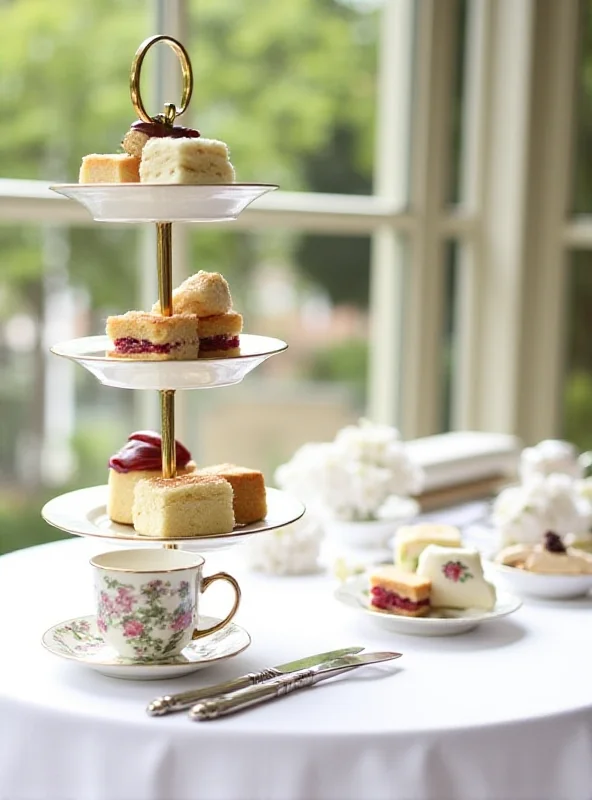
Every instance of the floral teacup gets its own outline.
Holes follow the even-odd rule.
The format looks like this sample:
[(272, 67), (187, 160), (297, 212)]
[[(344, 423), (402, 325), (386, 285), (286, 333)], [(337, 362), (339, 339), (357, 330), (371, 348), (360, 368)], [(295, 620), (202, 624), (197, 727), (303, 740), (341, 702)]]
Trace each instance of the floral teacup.
[[(93, 557), (90, 562), (94, 569), (97, 616), (97, 626), (103, 637), (122, 657), (144, 663), (164, 660), (179, 654), (191, 640), (209, 634), (224, 627), (236, 613), (240, 600), (240, 589), (236, 580), (229, 574), (222, 572), (206, 577), (202, 574), (204, 559), (198, 555), (177, 550), (135, 549), (109, 552)], [(217, 580), (228, 581), (233, 587), (236, 595), (233, 606), (226, 618), (210, 628), (197, 630), (199, 595)]]

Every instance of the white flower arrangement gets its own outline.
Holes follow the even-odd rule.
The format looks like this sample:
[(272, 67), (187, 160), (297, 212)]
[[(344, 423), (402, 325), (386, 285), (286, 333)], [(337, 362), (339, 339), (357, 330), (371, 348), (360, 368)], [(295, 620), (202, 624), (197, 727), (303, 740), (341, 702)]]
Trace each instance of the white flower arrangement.
[(319, 557), (323, 531), (319, 521), (307, 513), (304, 517), (289, 525), (252, 537), (246, 544), (247, 562), (252, 570), (273, 575), (297, 575), (313, 573), (319, 570)]
[(365, 521), (389, 518), (389, 514), (396, 514), (399, 507), (397, 500), (420, 492), (424, 481), (423, 470), (411, 460), (397, 430), (392, 427), (361, 420), (358, 425), (348, 426), (339, 431), (332, 443), (308, 443), (298, 450), (290, 461), (277, 468), (274, 479), (279, 487), (294, 494), (304, 502), (309, 510), (323, 517), (352, 521)]
[(566, 474), (577, 480), (584, 476), (584, 467), (578, 456), (577, 448), (571, 443), (560, 440), (543, 440), (535, 446), (523, 449), (520, 459), (520, 476), (522, 481), (526, 482), (534, 475)]
[(592, 481), (588, 479), (577, 479), (568, 474), (556, 472), (547, 475), (534, 472), (521, 485), (503, 490), (496, 499), (493, 506), (492, 521), (500, 534), (502, 546), (517, 543), (536, 543), (542, 540), (546, 531), (553, 531), (561, 536), (586, 534), (592, 524)]

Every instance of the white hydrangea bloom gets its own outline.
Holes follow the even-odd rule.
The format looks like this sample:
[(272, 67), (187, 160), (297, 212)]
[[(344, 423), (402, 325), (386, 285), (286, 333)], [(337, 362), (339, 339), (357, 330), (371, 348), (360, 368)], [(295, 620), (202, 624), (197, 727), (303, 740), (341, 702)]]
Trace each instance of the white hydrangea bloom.
[(554, 473), (549, 475), (535, 474), (521, 485), (503, 490), (495, 500), (492, 515), (493, 523), (500, 533), (503, 545), (519, 542), (524, 543), (535, 543), (543, 539), (545, 531), (553, 531), (562, 536), (571, 533), (579, 533), (588, 530), (592, 522), (592, 503), (582, 495), (578, 488), (578, 482), (573, 480), (569, 475)]
[(574, 445), (568, 442), (560, 440), (545, 440), (532, 447), (526, 448), (522, 451), (520, 461), (520, 475), (523, 482), (527, 482), (534, 474), (547, 475), (554, 473), (565, 474), (577, 479), (583, 478), (583, 466), (578, 460), (578, 452)]
[(296, 495), (312, 510), (338, 519), (349, 520), (365, 520), (376, 519), (381, 508), (391, 496), (403, 496), (419, 492), (423, 484), (423, 471), (411, 461), (396, 429), (363, 421), (359, 426), (349, 426), (341, 430), (333, 443), (306, 444), (297, 451), (291, 460), (277, 468), (275, 479), (279, 487)]
[(316, 572), (319, 568), (320, 547), (323, 533), (320, 522), (307, 512), (303, 518), (287, 526), (251, 537), (245, 546), (247, 562), (252, 569), (272, 575), (296, 575)]

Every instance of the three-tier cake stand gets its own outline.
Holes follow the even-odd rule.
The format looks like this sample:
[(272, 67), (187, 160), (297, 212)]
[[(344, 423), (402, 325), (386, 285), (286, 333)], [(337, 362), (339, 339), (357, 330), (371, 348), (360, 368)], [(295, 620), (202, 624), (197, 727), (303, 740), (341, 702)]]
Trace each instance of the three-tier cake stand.
[[(253, 200), (278, 187), (264, 184), (190, 185), (124, 183), (120, 184), (64, 184), (50, 187), (55, 191), (84, 205), (96, 221), (124, 223), (156, 223), (158, 287), (161, 312), (164, 316), (172, 315), (172, 223), (177, 222), (209, 222), (234, 220)], [(135, 390), (156, 390), (161, 394), (162, 476), (168, 478), (176, 476), (175, 441), (175, 391), (220, 387), (239, 383), (250, 371), (270, 357), (286, 349), (287, 345), (280, 340), (264, 336), (240, 334), (240, 356), (218, 359), (156, 361), (113, 358), (106, 354), (111, 344), (107, 336), (92, 336), (60, 343), (51, 348), (52, 352), (81, 364), (104, 385)], [(268, 512), (264, 520), (236, 528), (229, 533), (178, 539), (141, 536), (130, 526), (113, 523), (107, 513), (107, 485), (102, 485), (73, 491), (50, 500), (42, 509), (42, 516), (49, 524), (72, 534), (98, 538), (115, 544), (179, 548), (201, 553), (222, 549), (243, 542), (247, 537), (289, 524), (304, 515), (304, 506), (295, 498), (274, 488), (267, 488)], [(190, 59), (182, 44), (169, 36), (158, 35), (144, 41), (135, 54), (130, 75), (130, 91), (132, 104), (139, 118), (146, 122), (160, 121), (170, 125), (187, 109), (192, 94), (193, 80)], [(140, 94), (140, 77), (142, 62), (149, 48), (158, 42), (164, 42), (173, 49), (180, 61), (183, 78), (181, 107), (167, 102), (164, 114), (151, 118), (146, 111)]]

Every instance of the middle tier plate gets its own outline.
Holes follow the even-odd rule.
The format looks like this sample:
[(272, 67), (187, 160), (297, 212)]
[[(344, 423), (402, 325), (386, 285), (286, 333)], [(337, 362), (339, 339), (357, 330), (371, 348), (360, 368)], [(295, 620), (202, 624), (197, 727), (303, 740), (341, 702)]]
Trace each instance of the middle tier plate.
[(271, 356), (286, 350), (288, 345), (280, 339), (264, 336), (240, 334), (240, 355), (226, 358), (153, 361), (149, 360), (113, 358), (106, 355), (106, 351), (112, 347), (110, 339), (105, 335), (80, 338), (59, 343), (51, 347), (51, 352), (79, 363), (95, 376), (104, 385), (120, 388), (147, 390), (171, 390), (213, 388), (237, 384), (251, 371)]
[(125, 546), (136, 545), (147, 547), (168, 544), (177, 544), (181, 549), (202, 553), (223, 549), (245, 541), (250, 536), (287, 525), (301, 518), (305, 511), (304, 505), (292, 495), (273, 488), (266, 488), (268, 512), (263, 520), (239, 527), (228, 533), (175, 539), (166, 537), (148, 537), (137, 534), (132, 526), (112, 522), (107, 513), (107, 503), (108, 489), (107, 484), (78, 490), (53, 498), (41, 510), (42, 517), (51, 525), (72, 534), (100, 539)]

